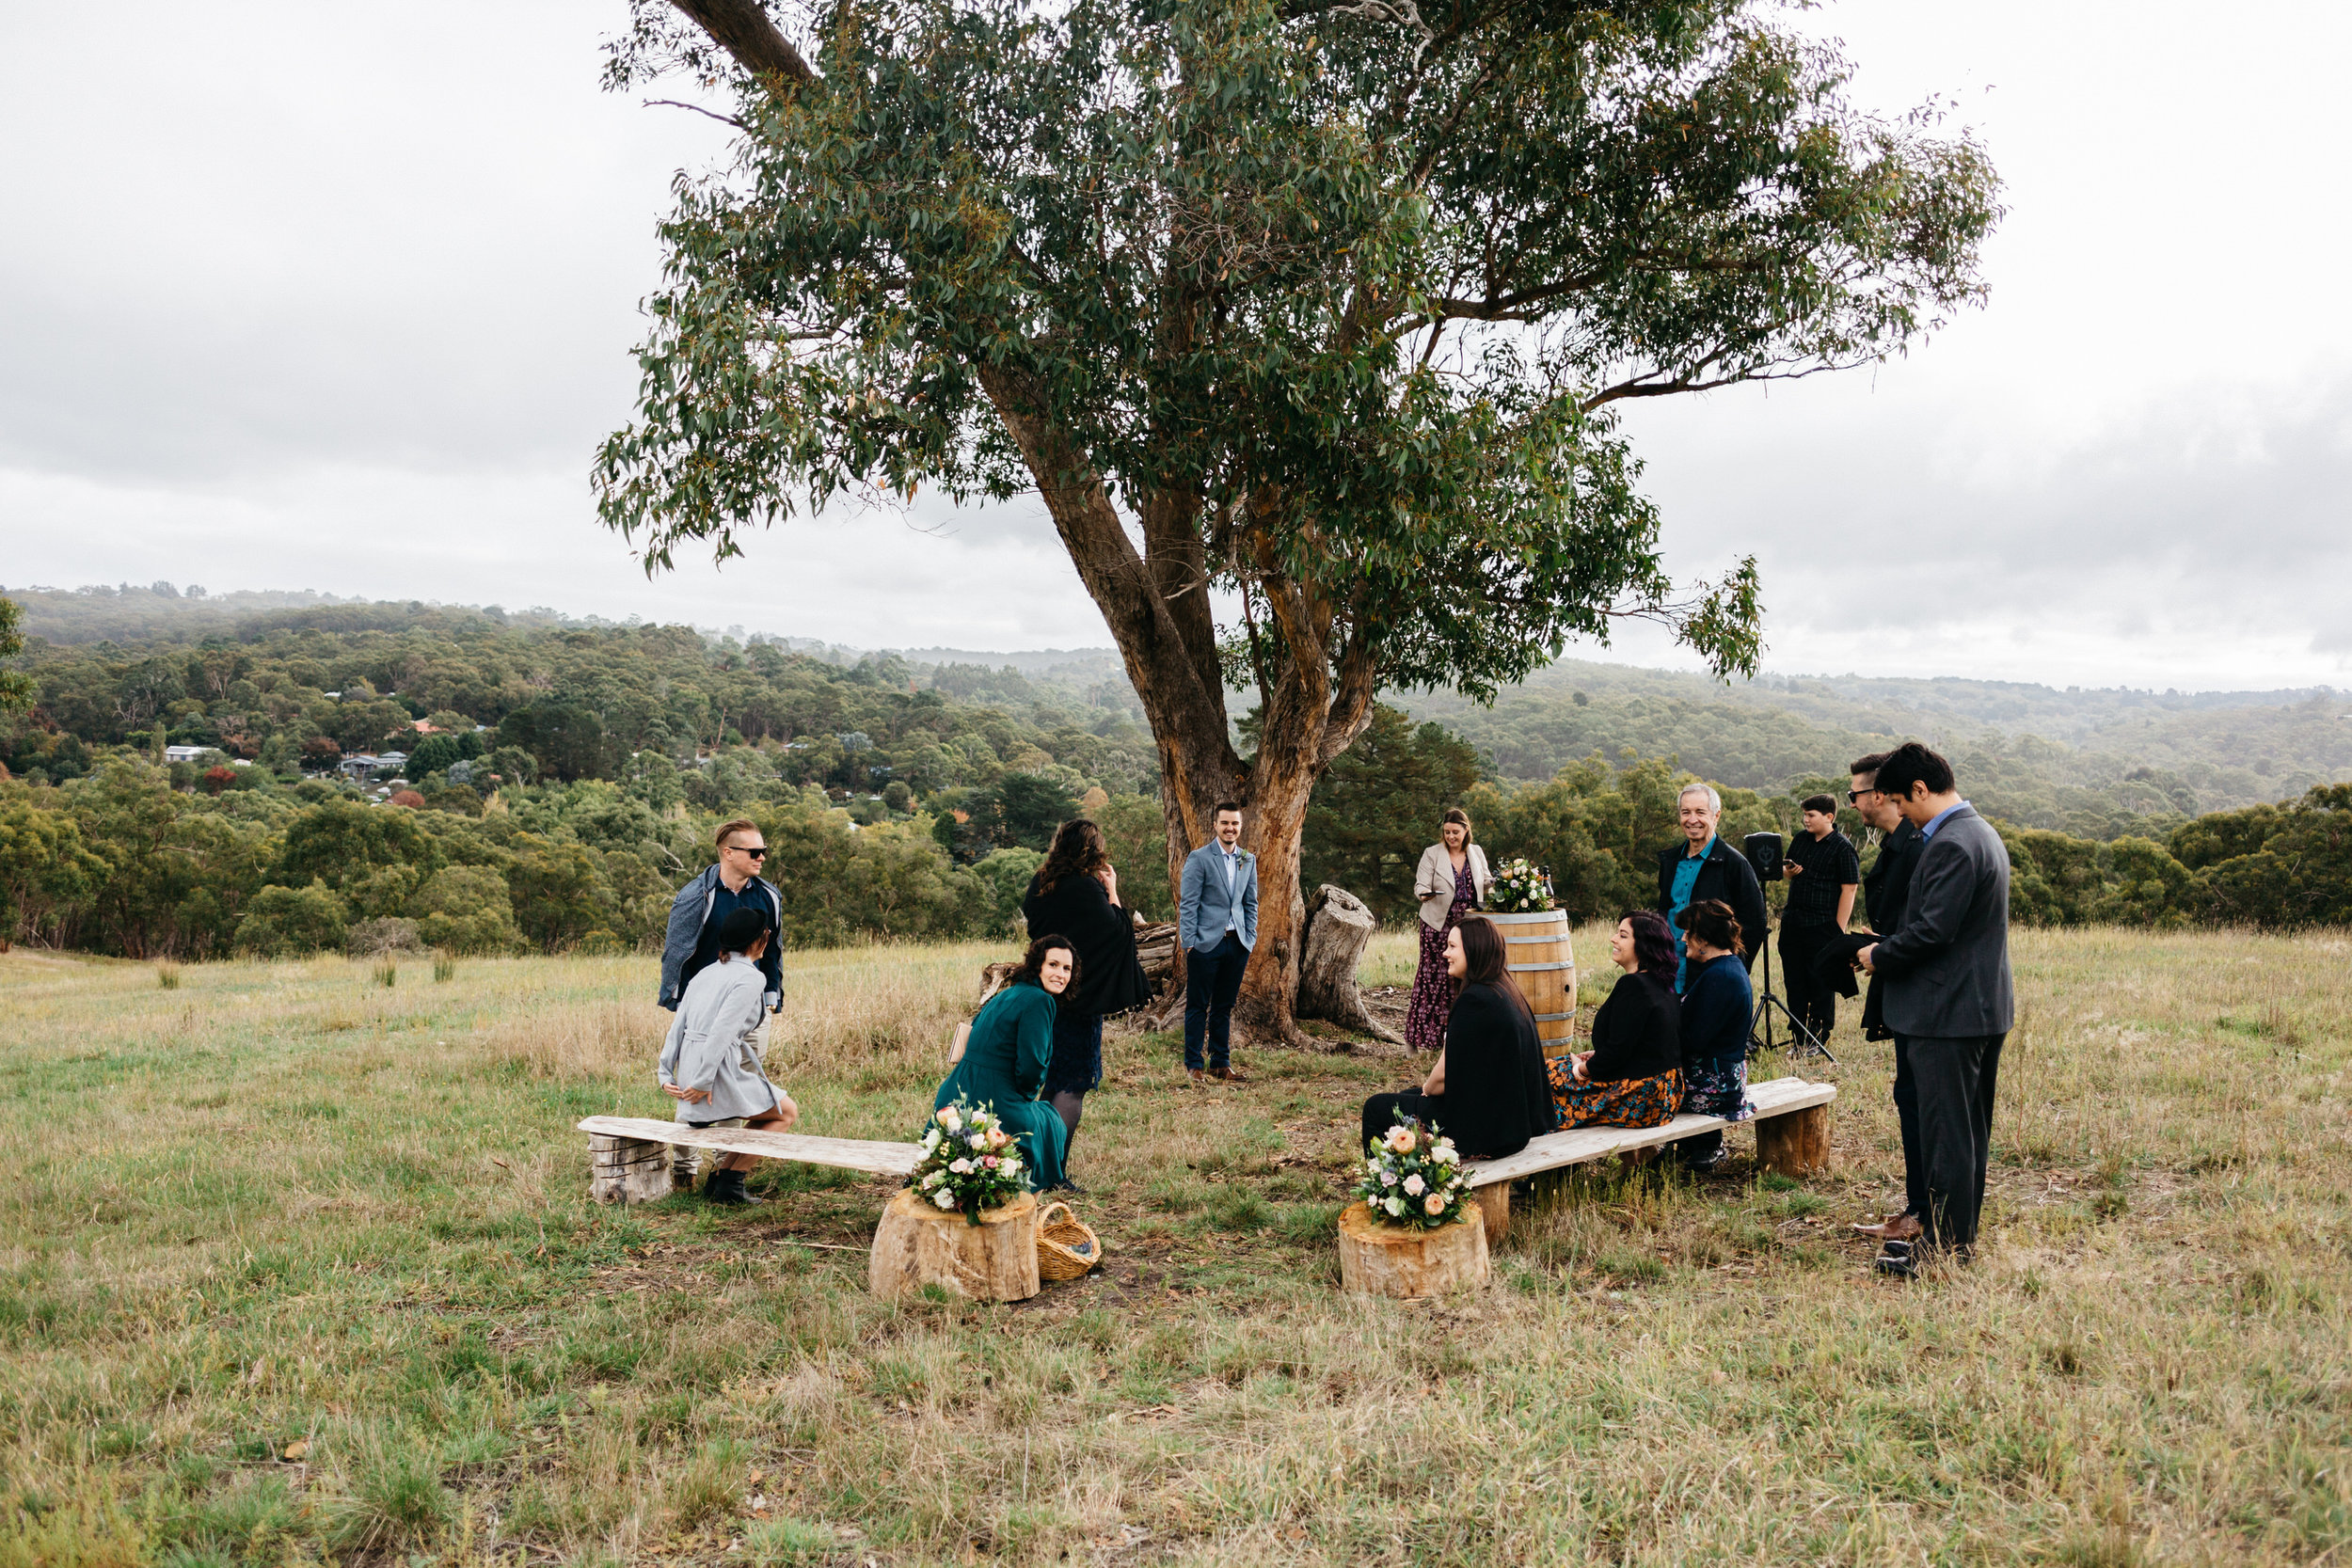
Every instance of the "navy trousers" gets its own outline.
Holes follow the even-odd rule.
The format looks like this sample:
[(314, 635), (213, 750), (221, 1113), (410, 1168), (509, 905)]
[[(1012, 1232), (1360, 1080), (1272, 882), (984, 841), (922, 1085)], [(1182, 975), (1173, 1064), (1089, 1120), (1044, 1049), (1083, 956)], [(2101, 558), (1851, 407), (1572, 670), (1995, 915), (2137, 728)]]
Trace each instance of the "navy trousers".
[(1977, 1241), (1989, 1162), (1990, 1130), (2003, 1035), (1952, 1038), (1911, 1037), (1905, 1041), (1916, 1087), (1918, 1125), (1924, 1177), (1923, 1240), (1929, 1247), (1966, 1252)]
[(1189, 1069), (1227, 1069), (1230, 1065), (1230, 1020), (1249, 955), (1236, 932), (1229, 930), (1215, 947), (1186, 953), (1187, 986), (1184, 1034), (1185, 1066)]

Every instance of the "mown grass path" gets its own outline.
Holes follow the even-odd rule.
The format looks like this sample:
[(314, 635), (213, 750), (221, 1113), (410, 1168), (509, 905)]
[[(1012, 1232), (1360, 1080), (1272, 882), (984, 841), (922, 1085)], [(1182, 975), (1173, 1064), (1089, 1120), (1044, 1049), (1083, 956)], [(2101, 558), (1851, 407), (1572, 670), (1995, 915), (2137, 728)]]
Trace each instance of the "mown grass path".
[[(1394, 1055), (1253, 1053), (1248, 1089), (1190, 1088), (1168, 1037), (1119, 1037), (1073, 1151), (1083, 1212), (1112, 1246), (1104, 1271), (1014, 1307), (876, 1304), (863, 1293), (863, 1245), (888, 1189), (838, 1172), (767, 1171), (768, 1206), (738, 1215), (682, 1200), (620, 1213), (587, 1203), (583, 1113), (664, 1114), (648, 1068), (661, 1024), (644, 958), (465, 960), (445, 984), (410, 963), (388, 989), (353, 962), (156, 968), (18, 951), (0, 962), (0, 1564), (941, 1562), (2318, 1562), (2352, 1555), (2352, 1226), (2345, 1062), (2352, 1053), (2352, 942), (2094, 932), (2018, 934), (2022, 1022), (2004, 1059), (1989, 1246), (1975, 1270), (1907, 1288), (1875, 1280), (1844, 1228), (1900, 1191), (1884, 1050), (1840, 1027), (1836, 1173), (1801, 1190), (1749, 1167), (1706, 1183), (1581, 1176), (1516, 1222), (1490, 1291), (1454, 1302), (1375, 1306), (1341, 1296), (1330, 1239), (1359, 1099), (1407, 1075)], [(905, 1138), (925, 1108), (985, 947), (796, 954), (772, 1065), (817, 1132)], [(1371, 974), (1410, 963), (1398, 937), (1375, 949)]]

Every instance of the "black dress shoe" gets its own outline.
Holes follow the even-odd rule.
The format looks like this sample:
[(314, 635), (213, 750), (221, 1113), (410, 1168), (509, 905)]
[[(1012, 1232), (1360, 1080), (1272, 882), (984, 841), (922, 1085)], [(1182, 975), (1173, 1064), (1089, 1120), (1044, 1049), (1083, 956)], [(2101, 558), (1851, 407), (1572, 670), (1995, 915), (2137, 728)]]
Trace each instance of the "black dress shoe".
[(1874, 1260), (1874, 1269), (1881, 1275), (1906, 1279), (1915, 1279), (1918, 1275), (1918, 1263), (1909, 1251), (1900, 1253), (1882, 1252)]
[(766, 1199), (749, 1193), (745, 1185), (745, 1174), (739, 1171), (723, 1170), (714, 1173), (706, 1186), (704, 1194), (706, 1201), (729, 1207), (751, 1206), (765, 1203)]
[(1057, 1186), (1054, 1190), (1066, 1192), (1085, 1196), (1088, 1190), (1066, 1177)]

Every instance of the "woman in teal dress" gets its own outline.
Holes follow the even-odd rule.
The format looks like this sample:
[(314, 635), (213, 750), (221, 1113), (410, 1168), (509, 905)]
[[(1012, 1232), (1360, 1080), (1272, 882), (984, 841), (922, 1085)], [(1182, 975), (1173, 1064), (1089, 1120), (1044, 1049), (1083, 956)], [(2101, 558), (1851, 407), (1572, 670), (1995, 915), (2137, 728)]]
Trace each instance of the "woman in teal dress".
[(1065, 1184), (1066, 1125), (1050, 1102), (1039, 1100), (1051, 1059), (1057, 998), (1075, 982), (1076, 955), (1069, 940), (1046, 934), (1030, 944), (1022, 966), (975, 1017), (963, 1055), (934, 1096), (935, 1112), (961, 1099), (971, 1107), (991, 1106), (1006, 1132), (1018, 1137), (1039, 1190), (1049, 1190)]

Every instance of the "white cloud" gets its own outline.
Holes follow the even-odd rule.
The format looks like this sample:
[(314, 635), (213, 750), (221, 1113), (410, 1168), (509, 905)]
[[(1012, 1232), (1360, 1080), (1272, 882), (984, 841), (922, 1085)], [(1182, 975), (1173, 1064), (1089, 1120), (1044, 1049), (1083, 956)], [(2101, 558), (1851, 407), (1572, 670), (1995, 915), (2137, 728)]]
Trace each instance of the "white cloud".
[[(12, 582), (188, 580), (525, 605), (787, 632), (865, 645), (1100, 645), (1107, 637), (1037, 505), (799, 521), (719, 572), (699, 562), (650, 583), (595, 517), (585, 476), (596, 443), (629, 412), (638, 299), (655, 286), (670, 173), (720, 153), (720, 126), (598, 92), (599, 35), (625, 24), (624, 6), (419, 4), (374, 12), (263, 0), (223, 9), (135, 0), (106, 8), (16, 8), (0, 105), (0, 578)], [(2352, 650), (2346, 549), (2352, 325), (2335, 275), (2352, 240), (2352, 208), (2328, 199), (2352, 154), (2332, 73), (2352, 44), (2352, 8), (2276, 0), (2236, 8), (2224, 26), (2202, 6), (1844, 0), (1808, 17), (1847, 40), (1870, 101), (1894, 108), (1947, 90), (1992, 148), (2012, 209), (1987, 258), (1994, 302), (1909, 358), (1876, 372), (1637, 409), (1629, 417), (1667, 515), (1669, 560), (1689, 576), (1755, 549), (1767, 572), (1772, 666), (2189, 687), (2343, 683)], [(1651, 631), (1629, 628), (1615, 656), (1688, 663)]]

